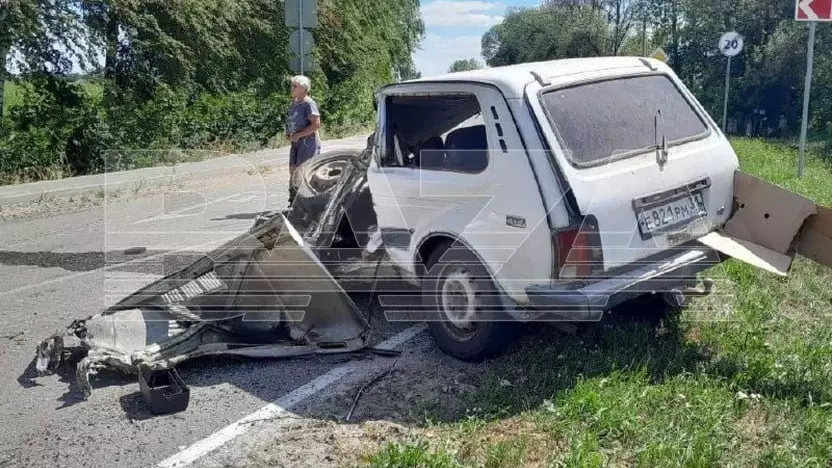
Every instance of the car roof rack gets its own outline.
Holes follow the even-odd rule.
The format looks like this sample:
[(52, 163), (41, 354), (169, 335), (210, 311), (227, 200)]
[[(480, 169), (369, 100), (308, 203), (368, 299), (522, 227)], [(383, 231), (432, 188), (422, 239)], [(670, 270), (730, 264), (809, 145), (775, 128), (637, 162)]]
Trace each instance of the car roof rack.
[(654, 71), (659, 70), (651, 64), (646, 58), (639, 58), (640, 61), (648, 68), (652, 71)]
[(548, 76), (540, 72), (536, 71), (531, 71), (532, 76), (536, 79), (541, 86), (547, 86), (551, 85), (551, 81), (548, 77)]

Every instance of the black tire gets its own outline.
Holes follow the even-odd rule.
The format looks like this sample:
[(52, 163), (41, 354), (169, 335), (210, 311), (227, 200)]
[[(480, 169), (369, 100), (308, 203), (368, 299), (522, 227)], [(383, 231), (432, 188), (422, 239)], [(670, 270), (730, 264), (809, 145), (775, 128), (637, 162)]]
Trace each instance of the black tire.
[(333, 171), (327, 173), (327, 169), (342, 167), (351, 164), (359, 157), (359, 153), (352, 151), (334, 151), (314, 157), (298, 167), (290, 183), (290, 194), (294, 194), (288, 216), (290, 221), (300, 232), (304, 232), (310, 224), (322, 214), (330, 200), (332, 193), (340, 178), (341, 172)]
[(302, 164), (297, 170), (291, 182), (292, 187), (296, 188), (298, 196), (309, 197), (315, 197), (331, 193), (339, 181), (344, 168), (352, 164), (360, 158), (360, 152), (347, 150), (329, 152), (314, 157)]
[(510, 343), (516, 332), (517, 324), (501, 307), (500, 293), (488, 271), (470, 250), (455, 244), (444, 248), (439, 248), (431, 254), (426, 265), (427, 271), (422, 281), (422, 299), (428, 315), (428, 328), (437, 346), (445, 353), (460, 360), (474, 362), (500, 355)]

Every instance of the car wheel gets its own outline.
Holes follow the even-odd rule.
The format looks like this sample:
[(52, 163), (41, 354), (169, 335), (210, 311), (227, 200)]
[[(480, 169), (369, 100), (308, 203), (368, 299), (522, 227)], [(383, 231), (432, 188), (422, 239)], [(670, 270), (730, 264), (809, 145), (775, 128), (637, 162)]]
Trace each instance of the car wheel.
[(477, 361), (498, 355), (504, 351), (514, 334), (516, 324), (500, 307), (500, 293), (487, 270), (468, 249), (457, 247), (437, 250), (428, 260), (428, 270), (422, 282), (423, 303), (430, 315), (428, 322), (429, 330), (438, 347), (447, 354), (463, 361)]
[(353, 151), (339, 151), (314, 157), (300, 166), (294, 175), (291, 185), (298, 190), (298, 194), (302, 194), (306, 196), (318, 196), (331, 193), (340, 180), (344, 170), (360, 157), (360, 153)]
[(333, 191), (344, 172), (345, 168), (352, 164), (359, 155), (353, 151), (338, 151), (314, 157), (298, 167), (290, 182), (291, 188), (295, 190), (295, 194), (289, 214), (289, 220), (299, 231), (304, 232), (322, 214), (330, 200)]

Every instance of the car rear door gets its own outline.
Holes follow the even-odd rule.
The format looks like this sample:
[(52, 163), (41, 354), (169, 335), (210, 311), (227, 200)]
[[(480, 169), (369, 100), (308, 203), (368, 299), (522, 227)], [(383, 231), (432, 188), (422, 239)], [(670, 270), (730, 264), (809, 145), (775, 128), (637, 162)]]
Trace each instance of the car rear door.
[(727, 140), (701, 106), (669, 68), (634, 67), (604, 70), (540, 82), (532, 82), (527, 88), (527, 101), (540, 124), (540, 129), (551, 150), (550, 154), (577, 208), (583, 216), (593, 215), (598, 221), (606, 270), (631, 263), (648, 256), (707, 234), (725, 222), (731, 213), (733, 177), (738, 165), (736, 156)]

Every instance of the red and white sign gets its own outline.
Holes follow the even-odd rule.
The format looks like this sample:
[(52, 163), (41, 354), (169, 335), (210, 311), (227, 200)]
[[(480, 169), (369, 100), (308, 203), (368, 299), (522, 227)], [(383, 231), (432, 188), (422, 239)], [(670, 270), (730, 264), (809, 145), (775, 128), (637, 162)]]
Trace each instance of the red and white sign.
[(818, 21), (827, 22), (832, 21), (832, 0), (796, 0), (796, 6), (795, 19), (798, 21)]

